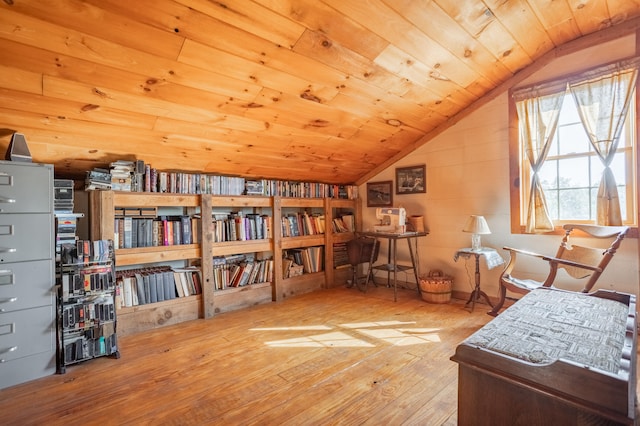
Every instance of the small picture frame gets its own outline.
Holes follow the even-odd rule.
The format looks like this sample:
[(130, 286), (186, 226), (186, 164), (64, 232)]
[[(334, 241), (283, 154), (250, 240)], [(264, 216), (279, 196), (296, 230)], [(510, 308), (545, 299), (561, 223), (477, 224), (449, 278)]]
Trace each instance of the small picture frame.
[(396, 168), (396, 194), (405, 194), (426, 193), (426, 165), (420, 165), (418, 166)]
[(393, 205), (393, 181), (381, 181), (377, 182), (367, 182), (367, 207), (387, 207)]

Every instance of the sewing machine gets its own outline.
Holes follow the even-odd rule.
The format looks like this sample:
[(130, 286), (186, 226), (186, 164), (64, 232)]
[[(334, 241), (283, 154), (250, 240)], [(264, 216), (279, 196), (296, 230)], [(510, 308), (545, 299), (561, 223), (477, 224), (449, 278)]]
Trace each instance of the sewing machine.
[(373, 226), (375, 232), (382, 232), (402, 234), (406, 231), (406, 210), (403, 208), (376, 208), (376, 217), (381, 223)]

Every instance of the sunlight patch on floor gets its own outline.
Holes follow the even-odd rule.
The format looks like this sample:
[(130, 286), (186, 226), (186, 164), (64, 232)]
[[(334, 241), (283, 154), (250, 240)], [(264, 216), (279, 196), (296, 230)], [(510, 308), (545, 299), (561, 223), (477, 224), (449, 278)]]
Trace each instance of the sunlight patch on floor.
[(253, 328), (249, 331), (305, 331), (309, 330), (310, 331), (314, 331), (331, 330), (332, 327), (324, 325), (313, 325), (309, 326), (298, 326), (276, 327), (269, 327)]
[[(336, 327), (325, 325), (293, 326), (279, 327), (252, 328), (251, 331), (311, 331), (327, 331), (342, 327), (343, 331), (334, 331), (325, 333), (264, 342), (267, 346), (278, 347), (374, 347), (376, 341), (395, 346), (404, 346), (439, 343), (441, 340), (438, 333), (440, 328), (416, 327), (406, 327), (416, 323), (412, 321), (408, 322), (394, 320), (392, 321), (378, 321), (341, 324)], [(367, 336), (366, 340), (362, 339), (362, 335)]]
[(277, 347), (373, 347), (374, 345), (363, 340), (354, 337), (344, 332), (334, 332), (317, 335), (265, 342), (268, 346)]

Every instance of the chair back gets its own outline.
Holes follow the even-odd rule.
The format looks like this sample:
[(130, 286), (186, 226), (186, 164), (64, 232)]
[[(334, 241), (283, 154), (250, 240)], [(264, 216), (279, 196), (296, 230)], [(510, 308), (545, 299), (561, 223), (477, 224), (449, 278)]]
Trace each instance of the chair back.
[[(591, 266), (592, 270), (572, 266), (565, 264), (558, 264), (558, 268), (563, 268), (572, 277), (578, 279), (583, 279), (588, 278), (582, 291), (589, 292), (592, 288), (613, 257), (630, 228), (626, 226), (605, 226), (574, 224), (567, 224), (563, 227), (565, 230), (565, 235), (563, 239), (556, 255), (557, 258)], [(610, 240), (610, 244), (608, 248), (593, 247), (571, 244), (569, 238), (575, 230), (579, 230), (585, 233), (590, 237), (599, 239)]]
[(362, 236), (351, 240), (347, 244), (347, 251), (349, 262), (352, 266), (356, 266), (362, 263), (372, 263), (377, 260), (379, 251), (379, 242), (374, 238)]

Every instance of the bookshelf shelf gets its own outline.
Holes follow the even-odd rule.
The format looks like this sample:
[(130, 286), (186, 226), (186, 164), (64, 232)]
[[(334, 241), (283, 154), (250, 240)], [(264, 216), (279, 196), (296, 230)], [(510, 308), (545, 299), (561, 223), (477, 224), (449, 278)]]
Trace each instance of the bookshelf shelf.
[(342, 233), (333, 233), (332, 238), (334, 243), (338, 243), (347, 242), (355, 238), (355, 233), (353, 232), (344, 232)]
[(282, 249), (291, 249), (307, 247), (314, 246), (320, 246), (325, 244), (325, 234), (320, 234), (318, 235), (310, 235), (294, 237), (290, 237), (282, 238), (282, 243), (281, 245)]
[(283, 298), (319, 290), (325, 285), (325, 271), (319, 271), (321, 272), (310, 273), (306, 273), (298, 276), (282, 279), (279, 286), (279, 290)]
[(272, 250), (272, 239), (263, 239), (259, 240), (236, 241), (211, 243), (212, 252), (217, 256), (222, 256), (236, 254), (242, 254), (255, 252), (270, 251)]
[(119, 249), (115, 251), (118, 266), (126, 266), (149, 263), (194, 259), (201, 257), (201, 249), (199, 244), (189, 244), (187, 245), (159, 246), (151, 247), (123, 249)]

